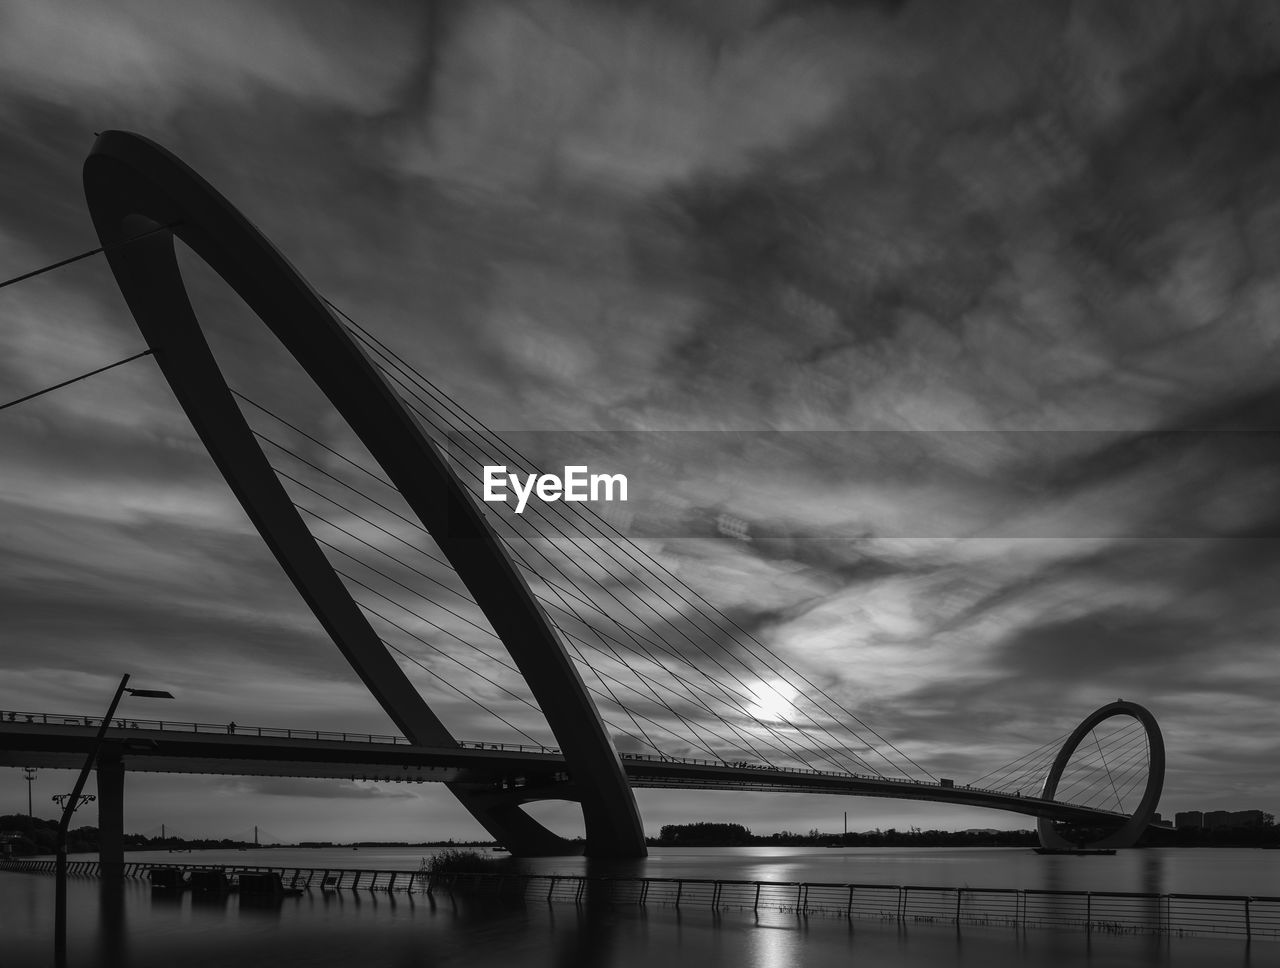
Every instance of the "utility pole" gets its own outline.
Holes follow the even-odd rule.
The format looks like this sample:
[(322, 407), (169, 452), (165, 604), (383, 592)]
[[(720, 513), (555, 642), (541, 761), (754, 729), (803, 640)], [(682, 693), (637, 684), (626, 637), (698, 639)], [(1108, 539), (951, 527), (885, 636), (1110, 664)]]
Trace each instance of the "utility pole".
[(32, 783), (37, 774), (37, 769), (30, 767), (24, 767), (24, 776), (28, 784), (28, 817), (33, 820), (32, 793)]

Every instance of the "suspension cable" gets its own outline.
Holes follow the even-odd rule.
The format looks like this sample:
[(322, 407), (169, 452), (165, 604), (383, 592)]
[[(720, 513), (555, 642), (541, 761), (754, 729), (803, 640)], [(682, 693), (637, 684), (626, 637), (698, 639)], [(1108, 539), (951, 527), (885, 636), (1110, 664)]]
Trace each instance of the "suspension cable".
[(115, 249), (150, 236), (162, 231), (171, 229), (182, 223), (176, 221), (157, 226), (130, 238), (124, 239), (80, 253), (76, 255), (9, 278), (0, 282), (0, 289), (10, 286), (82, 260), (94, 255)]
[[(599, 521), (617, 537), (610, 540), (621, 539), (620, 546), (629, 557), (640, 563), (629, 549), (634, 548), (646, 559), (686, 589), (704, 605), (723, 617), (726, 621), (808, 686), (816, 691), (844, 713), (926, 775), (936, 781), (936, 777), (841, 704), (744, 629), (641, 548), (620, 532), (613, 525), (590, 508), (583, 511), (574, 508), (575, 512), (600, 533), (605, 534), (594, 522)], [(442, 402), (483, 434), (509, 450), (528, 465), (536, 468), (535, 464), (513, 447), (504, 441), (427, 378), (331, 301), (326, 299), (329, 306), (367, 338), (361, 341), (375, 344), (415, 375), (418, 381), (431, 389)], [(664, 580), (653, 567), (648, 569), (666, 587), (690, 605), (694, 604)], [(759, 659), (745, 644), (740, 642), (745, 652)], [(729, 631), (712, 619), (711, 623), (721, 631)], [(907, 773), (889, 761), (892, 766), (909, 777)], [(694, 612), (704, 618), (709, 618), (705, 613)], [(875, 751), (888, 761), (879, 750)]]
[[(740, 632), (807, 685), (834, 705), (844, 714), (855, 721), (887, 746), (892, 749), (923, 773), (936, 780), (932, 773), (922, 767), (901, 750), (827, 694), (825, 690), (815, 684), (783, 659), (744, 630), (740, 626), (691, 588), (677, 576), (671, 575), (673, 579), (686, 589), (705, 605), (721, 615)], [(530, 465), (533, 464), (516, 449), (505, 443), (467, 411), (449, 398), (433, 383), (395, 353), (331, 301), (326, 300), (331, 307), (368, 339), (361, 339), (367, 344), (375, 344), (414, 374), (419, 382), (433, 389), (455, 413), (459, 412), (480, 432), (497, 441)], [(587, 509), (586, 513), (593, 519), (601, 522), (627, 544), (633, 544), (606, 520), (602, 518), (591, 509)], [(657, 576), (662, 583), (691, 606), (691, 601), (659, 576)], [(662, 565), (637, 546), (636, 550), (653, 564), (670, 574)], [(874, 751), (906, 776), (911, 777), (890, 761), (878, 750)], [(761, 658), (742, 643), (745, 652), (756, 658)], [(640, 564), (638, 559), (626, 548), (627, 555)], [(728, 630), (714, 622), (723, 632)], [(652, 574), (656, 574), (651, 567), (647, 566)], [(593, 527), (600, 531), (599, 527), (593, 523)], [(770, 670), (777, 674), (777, 668)], [(708, 617), (703, 613), (702, 618)], [(787, 682), (795, 688), (794, 684)]]
[[(381, 554), (410, 571), (434, 583), (469, 602), (473, 603), (471, 599), (435, 578), (399, 559), (382, 549), (378, 548), (344, 528), (320, 514), (309, 508), (295, 503), (295, 507), (311, 516), (315, 517), (324, 523), (347, 535), (360, 543)], [(441, 559), (438, 559), (426, 552), (419, 549), (405, 541), (400, 536), (396, 535), (350, 508), (337, 502), (294, 477), (287, 472), (280, 468), (273, 466), (273, 470), (282, 477), (333, 504), (345, 513), (349, 514), (404, 544), (412, 550), (415, 550), (427, 557), (431, 560), (443, 565), (447, 566), (447, 562)], [(482, 627), (449, 608), (434, 602), (429, 602), (451, 614), (485, 634), (492, 637), (497, 638), (496, 634), (491, 629), (487, 629)], [(475, 648), (483, 654), (488, 655), (487, 653), (467, 641), (444, 629), (422, 616), (416, 616), (416, 617), (462, 642), (470, 647)], [(391, 581), (412, 594), (427, 601), (420, 593), (415, 591), (397, 580), (376, 569), (372, 569), (386, 579)], [(348, 557), (353, 557), (347, 552), (321, 539), (317, 538), (318, 542), (339, 552)], [(337, 482), (345, 484), (346, 483), (311, 464), (304, 459), (298, 458)], [(636, 675), (644, 680), (647, 684), (652, 685), (649, 680), (649, 677), (644, 676), (636, 670), (632, 670)], [(706, 748), (696, 741), (696, 732), (690, 725), (690, 731), (694, 733), (695, 737), (695, 744), (704, 749)], [(683, 722), (685, 721), (683, 717), (672, 709), (673, 714)], [(572, 636), (571, 633), (566, 633), (580, 643), (585, 641), (576, 636)], [(353, 559), (368, 567), (372, 567), (360, 559)], [(357, 490), (357, 493), (367, 498), (367, 496)], [(566, 613), (576, 618), (577, 616), (570, 612)], [(715, 755), (712, 751), (708, 749), (709, 755)], [(661, 753), (661, 750), (654, 747), (656, 751)], [(557, 607), (554, 603), (550, 603), (553, 607)], [(677, 679), (679, 674), (674, 674)], [(723, 741), (723, 737), (717, 737)], [(730, 741), (730, 745), (736, 745)], [(682, 678), (681, 682), (686, 682)]]
[[(716, 659), (695, 643), (690, 640), (689, 641), (715, 664), (733, 678), (745, 689), (749, 692), (754, 692), (749, 686), (727, 669)], [(640, 622), (639, 616), (619, 599), (609, 590), (602, 587), (597, 579), (579, 565), (580, 570), (590, 578), (621, 606), (625, 610)], [(411, 402), (406, 401), (413, 412), (439, 432), (447, 435), (448, 431), (443, 428), (436, 425), (434, 420), (429, 416), (416, 408)], [(585, 553), (590, 559), (598, 564), (603, 564), (588, 551), (566, 534), (552, 522), (552, 526), (556, 528), (557, 532), (577, 548)], [(421, 396), (416, 393), (412, 387), (405, 387), (402, 381), (393, 373), (386, 374), (392, 381), (403, 389), (407, 390), (417, 399), (422, 400)], [(553, 562), (539, 549), (536, 546), (530, 545), (531, 548), (545, 560), (563, 576), (568, 580), (568, 576)], [(630, 637), (635, 638), (634, 632), (621, 625), (618, 621), (616, 617), (607, 612), (601, 610), (604, 615), (616, 624)], [(859, 761), (865, 768), (878, 775), (878, 772), (858, 756), (845, 748), (846, 754), (851, 756)], [(780, 733), (768, 723), (757, 721), (759, 725), (763, 726), (768, 730), (772, 732), (785, 742)], [(475, 456), (468, 447), (463, 446), (462, 451), (466, 456), (472, 460), (479, 461), (480, 459)], [(825, 732), (829, 733), (824, 726), (811, 718), (802, 708), (798, 710), (813, 722), (817, 726)], [(802, 763), (803, 761), (808, 768), (813, 768), (811, 764), (805, 759), (803, 755), (797, 753), (793, 750), (791, 755), (799, 758)], [(727, 688), (724, 685), (713, 678), (708, 677), (710, 682), (723, 691)], [(474, 469), (466, 468), (471, 477), (478, 479)], [(687, 635), (673, 625), (672, 628), (688, 640)], [(671, 624), (670, 619), (660, 613), (657, 614), (668, 624)], [(527, 542), (527, 538), (524, 538), (519, 532), (513, 531), (514, 534)], [(741, 711), (750, 717), (750, 713), (744, 708), (740, 706)], [(540, 532), (536, 524), (531, 523), (531, 527)], [(705, 670), (698, 669), (702, 674), (706, 676)], [(825, 758), (829, 758), (828, 754), (820, 754)], [(538, 512), (538, 516), (548, 519), (539, 512)], [(760, 697), (756, 696), (754, 701), (760, 701)], [(508, 527), (510, 527), (509, 522), (502, 522)], [(789, 723), (783, 720), (785, 725), (793, 725)], [(645, 604), (651, 608), (653, 607), (646, 602)], [(639, 601), (645, 601), (637, 596)], [(737, 661), (742, 662), (739, 656)], [(872, 747), (868, 746), (868, 749), (873, 749)], [(425, 400), (421, 401), (425, 404)], [(751, 671), (747, 666), (743, 665)], [(498, 520), (502, 520), (500, 517)]]
[(81, 374), (77, 376), (10, 401), (0, 405), (0, 411), (28, 401), (136, 360), (153, 353), (153, 349), (149, 348), (132, 355)]
[[(308, 460), (286, 446), (258, 431), (254, 430), (255, 436), (269, 444), (320, 474), (332, 480), (353, 493), (376, 506), (419, 531), (429, 536), (429, 533), (422, 527), (420, 523), (405, 516), (393, 510), (386, 505), (375, 499), (346, 481), (330, 473), (313, 462)], [(364, 517), (355, 513), (351, 509), (337, 503), (338, 507), (348, 514), (353, 514), (357, 517), (403, 544), (412, 549), (424, 555), (430, 559), (440, 564), (447, 566), (447, 562), (437, 558), (409, 543), (399, 536)], [(319, 492), (285, 472), (277, 468), (277, 472), (287, 479), (329, 502), (333, 502), (333, 499)], [(576, 595), (571, 596), (609, 618), (608, 613), (605, 612), (588, 599), (584, 599)], [(249, 401), (258, 409), (272, 417), (278, 419), (283, 423), (288, 424), (288, 422), (280, 418), (267, 408), (262, 405), (252, 401)], [(690, 689), (691, 696), (701, 705), (705, 706), (706, 704), (696, 692)], [(517, 552), (512, 549), (523, 566), (528, 570), (530, 567)], [(553, 582), (549, 582), (539, 576), (543, 582), (556, 589), (564, 590)], [(676, 677), (686, 689), (690, 688), (688, 682), (676, 674)], [(602, 631), (589, 623), (584, 623), (587, 627), (593, 630), (597, 635)], [(731, 721), (724, 721), (728, 726), (736, 732), (741, 732)], [(317, 441), (318, 445), (331, 452), (337, 453), (331, 448), (321, 442)], [(635, 638), (635, 633), (623, 627), (623, 628), (631, 637)], [(660, 665), (662, 665), (661, 661), (650, 654), (649, 657)], [(581, 621), (581, 617), (569, 612), (567, 613)], [(760, 756), (757, 751), (752, 751), (752, 755)], [(242, 399), (248, 400), (243, 394), (239, 394)], [(345, 459), (345, 455), (337, 454)], [(677, 712), (677, 717), (683, 719)], [(697, 732), (690, 727), (691, 732)], [(562, 575), (563, 571), (558, 569)], [(461, 594), (455, 591), (454, 594)], [(619, 641), (614, 639), (615, 642)]]

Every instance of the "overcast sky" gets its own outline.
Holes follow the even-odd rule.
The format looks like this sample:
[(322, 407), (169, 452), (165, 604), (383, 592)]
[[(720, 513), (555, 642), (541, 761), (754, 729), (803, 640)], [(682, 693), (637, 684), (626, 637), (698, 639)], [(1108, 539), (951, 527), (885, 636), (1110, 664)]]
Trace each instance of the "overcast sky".
[[(234, 202), (320, 290), (498, 431), (557, 431), (530, 439), (540, 456), (574, 460), (588, 443), (631, 475), (631, 506), (614, 520), (685, 581), (933, 772), (966, 781), (1067, 731), (1095, 707), (1120, 696), (1146, 704), (1162, 723), (1170, 762), (1162, 809), (1276, 808), (1280, 518), (1276, 512), (1280, 239), (1280, 20), (1265, 0), (1133, 4), (1012, 0), (392, 3), (13, 0), (0, 10), (0, 277), (35, 268), (96, 245), (79, 178), (95, 130), (142, 132), (177, 153)], [(391, 732), (392, 726), (302, 604), (214, 468), (154, 364), (145, 359), (0, 414), (0, 709), (96, 713), (122, 673), (177, 694), (175, 702), (131, 701), (128, 716)], [(259, 825), (286, 839), (466, 837), (480, 830), (442, 788), (134, 775), (129, 778), (128, 829), (229, 836)], [(100, 257), (0, 291), (0, 399), (17, 397), (139, 350), (144, 344)], [(647, 828), (700, 819), (743, 822), (757, 831), (849, 826), (1028, 826), (1020, 816), (890, 801), (638, 791)], [(188, 258), (190, 287), (230, 380), (335, 447), (351, 436), (224, 287)], [(405, 668), (457, 737), (517, 740), (511, 731), (410, 663)], [(534, 730), (538, 723), (409, 638), (397, 647)], [(11, 769), (0, 780), (0, 813), (25, 811), (25, 782)], [(64, 790), (70, 775), (42, 772), (36, 800)], [(572, 810), (546, 805), (533, 810), (571, 833)]]

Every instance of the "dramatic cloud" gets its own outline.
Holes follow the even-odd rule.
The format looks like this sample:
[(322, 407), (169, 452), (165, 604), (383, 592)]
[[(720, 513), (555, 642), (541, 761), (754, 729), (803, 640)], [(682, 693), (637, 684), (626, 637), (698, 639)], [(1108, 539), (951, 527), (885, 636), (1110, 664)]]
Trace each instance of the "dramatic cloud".
[[(799, 724), (824, 748), (849, 739), (854, 715), (932, 772), (965, 781), (1063, 734), (1095, 706), (1121, 695), (1152, 707), (1167, 734), (1170, 766), (1163, 809), (1275, 807), (1276, 646), (1280, 267), (1279, 22), (1264, 0), (1189, 0), (1143, 8), (1092, 0), (620, 3), (579, 0), (429, 4), (133, 2), (105, 5), (59, 1), (9, 3), (0, 14), (0, 262), (11, 275), (93, 247), (78, 172), (95, 130), (132, 128), (170, 147), (243, 209), (322, 292), (479, 418), (549, 469), (584, 459), (630, 475), (630, 501), (597, 509), (639, 544), (634, 558), (587, 525), (489, 507), (530, 539), (513, 541), (623, 749), (680, 752), (799, 742)], [(166, 718), (389, 731), (393, 728), (299, 600), (194, 435), (152, 360), (145, 359), (1, 413), (0, 706), (90, 713), (124, 670), (174, 688)], [(421, 692), (460, 738), (552, 741), (540, 713), (474, 604), (397, 496), (327, 449), (372, 466), (349, 430), (222, 282), (182, 251), (179, 256), (212, 345), (292, 496)], [(143, 341), (99, 258), (0, 291), (0, 398), (10, 400), (139, 350)], [(234, 780), (216, 788), (230, 833), (258, 822), (227, 792), (266, 793), (315, 838), (349, 823), (325, 798), (385, 798), (388, 812), (352, 835), (411, 837), (476, 833), (444, 793)], [(764, 796), (725, 801), (719, 819), (808, 830)], [(431, 426), (462, 469), (500, 453), (489, 441)], [(642, 793), (648, 824), (699, 819), (680, 795)], [(892, 826), (899, 804), (853, 802), (868, 826)], [(147, 779), (163, 810), (182, 802), (182, 779)], [(983, 817), (936, 810), (914, 823), (980, 827)], [(648, 555), (688, 586), (650, 577)], [(431, 397), (392, 374), (419, 410)], [(191, 778), (191, 801), (215, 788)]]

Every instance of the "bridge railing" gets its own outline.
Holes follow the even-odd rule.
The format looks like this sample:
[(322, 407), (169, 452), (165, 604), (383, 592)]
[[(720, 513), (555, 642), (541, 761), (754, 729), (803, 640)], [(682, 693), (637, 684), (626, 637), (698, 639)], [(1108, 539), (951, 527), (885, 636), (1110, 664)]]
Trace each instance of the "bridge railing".
[[(408, 739), (400, 735), (331, 730), (304, 729), (289, 727), (248, 726), (233, 723), (209, 723), (194, 721), (155, 720), (131, 717), (114, 717), (108, 725), (123, 729), (135, 728), (180, 733), (192, 733), (343, 742), (360, 742), (374, 744), (413, 745)], [(6, 710), (0, 712), (0, 722), (62, 726), (99, 727), (104, 717)], [(485, 741), (458, 741), (459, 748), (560, 754), (559, 748), (547, 745), (502, 743)]]
[[(233, 735), (288, 739), (399, 745), (413, 745), (404, 736), (346, 731), (303, 729), (284, 727), (243, 726), (233, 723), (212, 723), (169, 721), (115, 717), (111, 724), (118, 728), (137, 728), (171, 732)], [(915, 779), (748, 762), (678, 757), (670, 754), (619, 753), (623, 760), (694, 766), (727, 767), (762, 773), (787, 774), (893, 783), (908, 787), (933, 788), (935, 784)], [(0, 711), (0, 722), (97, 727), (103, 722), (103, 717), (18, 711)], [(459, 748), (524, 753), (560, 754), (560, 749), (554, 746), (466, 740), (458, 742)], [(954, 789), (1037, 802), (1038, 797), (1014, 797), (1005, 791), (961, 785)], [(1059, 805), (1078, 807), (1100, 815), (1113, 814), (1118, 817), (1123, 815), (1095, 807), (1063, 801), (1051, 801)]]
[[(277, 727), (243, 726), (233, 723), (210, 723), (154, 720), (130, 717), (114, 717), (109, 725), (119, 728), (151, 729), (168, 732), (242, 735), (294, 739), (306, 739), (410, 745), (408, 740), (401, 736), (348, 731), (320, 730)], [(35, 724), (98, 727), (103, 723), (103, 717), (17, 711), (2, 711), (0, 721)]]
[[(124, 876), (148, 878), (152, 869), (219, 870), (233, 879), (244, 873), (278, 873), (284, 885), (305, 890), (446, 893), (459, 899), (650, 905), (753, 911), (771, 910), (805, 916), (824, 916), (918, 924), (944, 924), (1016, 928), (1077, 928), (1091, 933), (1242, 937), (1251, 940), (1280, 941), (1280, 896), (1075, 891), (685, 878), (593, 877), (569, 874), (459, 873), (281, 866), (151, 863), (125, 862)], [(56, 862), (46, 859), (0, 859), (0, 870), (53, 874)], [(67, 869), (72, 876), (98, 876), (101, 868), (98, 861), (70, 861)]]

